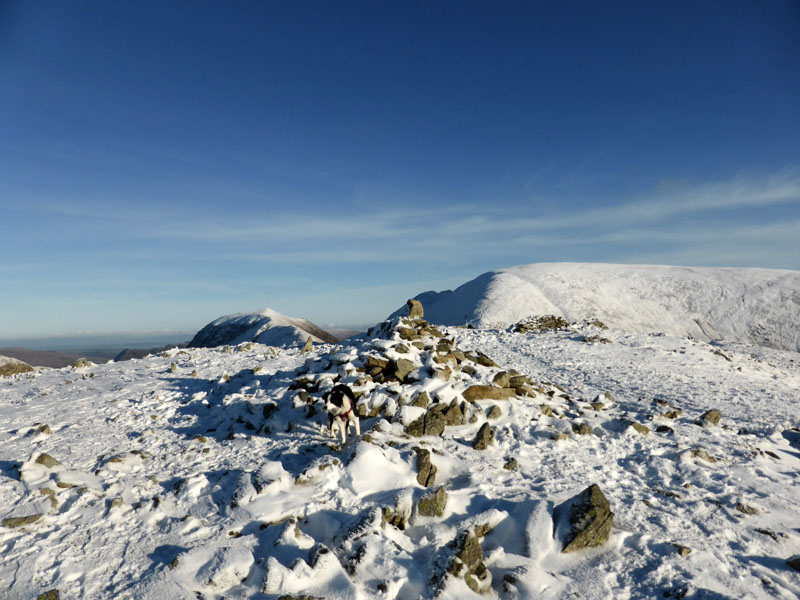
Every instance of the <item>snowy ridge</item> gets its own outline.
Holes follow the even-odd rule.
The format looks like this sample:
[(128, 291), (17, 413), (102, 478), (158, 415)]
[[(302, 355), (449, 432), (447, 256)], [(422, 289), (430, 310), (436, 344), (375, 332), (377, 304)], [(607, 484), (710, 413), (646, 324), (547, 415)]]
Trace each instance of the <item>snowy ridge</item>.
[(286, 347), (304, 343), (310, 336), (313, 342), (337, 342), (336, 338), (313, 323), (305, 319), (288, 317), (268, 308), (252, 312), (238, 313), (221, 317), (213, 321), (201, 329), (190, 342), (189, 347), (213, 347), (223, 345), (236, 345), (243, 342), (254, 342), (271, 346)]
[[(426, 292), (415, 297), (425, 306), (425, 317), (432, 322), (445, 325), (472, 325), (478, 327), (506, 327), (530, 316), (552, 314), (573, 321), (597, 318), (613, 329), (629, 332), (648, 333), (660, 332), (678, 336), (689, 336), (706, 341), (724, 339), (795, 351), (800, 350), (800, 272), (783, 270), (571, 263), (540, 263), (503, 269), (486, 273), (452, 291)], [(401, 308), (392, 316), (402, 314), (405, 309)]]

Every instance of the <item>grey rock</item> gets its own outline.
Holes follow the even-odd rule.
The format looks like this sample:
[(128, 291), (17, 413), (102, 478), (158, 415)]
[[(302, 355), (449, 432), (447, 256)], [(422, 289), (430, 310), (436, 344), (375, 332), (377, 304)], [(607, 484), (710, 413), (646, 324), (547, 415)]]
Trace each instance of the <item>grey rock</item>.
[(712, 409), (707, 411), (700, 417), (700, 421), (701, 425), (706, 426), (712, 426), (718, 424), (722, 416), (720, 412), (716, 409)]
[(387, 368), (388, 371), (401, 382), (405, 382), (407, 375), (416, 368), (413, 362), (401, 358), (390, 362)]
[(445, 426), (445, 418), (440, 410), (429, 409), (426, 413), (408, 425), (405, 429), (406, 433), (413, 436), (418, 437), (425, 435), (439, 436), (443, 433)]
[(488, 423), (484, 423), (479, 430), (472, 444), (472, 447), (477, 450), (485, 450), (490, 445), (494, 443), (494, 431)]
[(63, 465), (58, 460), (49, 455), (45, 453), (42, 453), (36, 458), (35, 463), (42, 465), (47, 468), (51, 469)]
[(510, 374), (506, 371), (499, 372), (493, 377), (492, 382), (495, 385), (502, 388), (506, 388), (510, 387)]
[(38, 513), (21, 517), (9, 517), (2, 520), (2, 526), (8, 528), (15, 528), (20, 527), (34, 523), (41, 519), (43, 515), (42, 513)]
[(429, 450), (417, 447), (415, 449), (417, 456), (417, 469), (418, 473), (416, 478), (419, 484), (425, 487), (432, 487), (435, 483), (435, 479), (437, 470), (436, 466), (431, 463), (431, 454)]
[(580, 423), (576, 424), (573, 424), (572, 429), (574, 433), (581, 435), (586, 435), (591, 434), (592, 430), (591, 426), (585, 423)]
[(606, 542), (609, 536), (614, 516), (610, 509), (609, 503), (598, 485), (594, 484), (560, 507), (560, 509), (569, 511), (568, 517), (571, 530), (568, 534), (562, 552), (567, 553), (574, 552), (585, 548), (599, 546)]
[(514, 458), (510, 458), (503, 466), (503, 468), (510, 471), (516, 470), (518, 467), (518, 461)]
[(411, 407), (412, 406), (423, 408), (427, 408), (430, 403), (430, 399), (428, 394), (424, 390), (417, 395), (411, 403)]
[(445, 420), (445, 424), (449, 426), (457, 426), (462, 424), (464, 419), (464, 414), (460, 406), (454, 398), (443, 413), (443, 416)]
[(498, 405), (493, 405), (489, 410), (487, 414), (487, 418), (490, 419), (496, 419), (502, 416), (502, 412)]
[(462, 393), (463, 398), (471, 403), (477, 400), (506, 400), (516, 397), (516, 391), (512, 388), (502, 388), (491, 385), (472, 385)]
[(436, 490), (425, 495), (419, 500), (418, 509), (418, 514), (425, 516), (442, 516), (446, 507), (448, 497), (443, 485), (436, 489)]

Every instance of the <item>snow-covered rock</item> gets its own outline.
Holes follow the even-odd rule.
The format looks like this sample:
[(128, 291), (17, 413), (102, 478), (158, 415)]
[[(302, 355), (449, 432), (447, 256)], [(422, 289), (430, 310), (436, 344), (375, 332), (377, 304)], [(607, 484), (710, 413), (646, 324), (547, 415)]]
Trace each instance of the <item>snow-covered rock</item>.
[(33, 371), (33, 367), (24, 362), (14, 358), (0, 355), (0, 377)]
[(223, 345), (235, 345), (244, 342), (255, 342), (271, 346), (286, 347), (305, 343), (309, 336), (315, 342), (337, 342), (336, 338), (313, 323), (305, 319), (288, 317), (268, 308), (252, 312), (238, 313), (221, 317), (213, 321), (201, 329), (190, 342), (189, 347), (213, 347)]
[[(438, 292), (430, 291), (415, 296), (424, 306), (425, 318), (434, 324), (451, 325), (470, 324), (478, 328), (506, 327), (530, 316), (552, 314), (573, 321), (598, 318), (610, 328), (631, 333), (663, 333), (680, 336), (689, 336), (706, 341), (724, 339), (795, 351), (800, 350), (800, 272), (783, 270), (571, 263), (541, 263), (513, 267), (485, 273), (453, 290)], [(408, 309), (404, 306), (391, 316), (405, 314)]]

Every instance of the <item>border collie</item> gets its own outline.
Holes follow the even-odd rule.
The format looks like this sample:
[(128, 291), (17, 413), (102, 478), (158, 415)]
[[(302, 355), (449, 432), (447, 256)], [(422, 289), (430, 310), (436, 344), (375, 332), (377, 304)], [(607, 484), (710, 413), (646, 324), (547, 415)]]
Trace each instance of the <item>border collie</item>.
[(334, 438), (337, 428), (341, 436), (341, 443), (344, 444), (346, 439), (346, 429), (349, 430), (351, 423), (355, 425), (356, 436), (360, 436), (360, 424), (359, 419), (353, 410), (356, 400), (350, 388), (342, 383), (333, 387), (324, 397), (330, 424), (330, 436)]

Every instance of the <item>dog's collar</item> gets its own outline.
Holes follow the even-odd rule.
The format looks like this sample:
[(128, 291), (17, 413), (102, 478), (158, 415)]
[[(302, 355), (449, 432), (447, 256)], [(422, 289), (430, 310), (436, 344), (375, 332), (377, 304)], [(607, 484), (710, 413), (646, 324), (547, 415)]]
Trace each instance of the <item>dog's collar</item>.
[(353, 412), (352, 406), (347, 412), (341, 415), (341, 417), (346, 417)]

